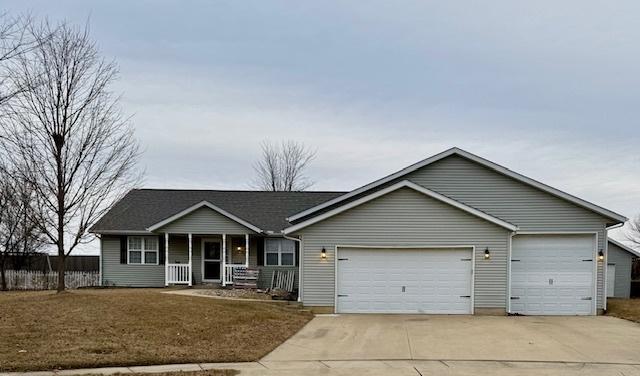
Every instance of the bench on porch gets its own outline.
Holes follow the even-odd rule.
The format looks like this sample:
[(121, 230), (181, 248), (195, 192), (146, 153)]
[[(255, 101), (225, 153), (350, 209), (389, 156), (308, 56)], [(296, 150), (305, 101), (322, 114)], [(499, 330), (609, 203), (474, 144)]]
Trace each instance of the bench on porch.
[(250, 289), (256, 289), (259, 276), (260, 270), (256, 268), (240, 267), (233, 268), (233, 288)]

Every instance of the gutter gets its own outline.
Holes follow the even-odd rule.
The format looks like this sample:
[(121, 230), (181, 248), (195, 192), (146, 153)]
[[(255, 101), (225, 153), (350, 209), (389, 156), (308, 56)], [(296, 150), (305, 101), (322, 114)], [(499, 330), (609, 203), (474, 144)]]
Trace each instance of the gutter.
[(610, 230), (618, 228), (624, 226), (624, 224), (627, 222), (622, 222), (624, 223), (619, 223), (615, 225), (608, 227), (606, 227), (607, 232), (609, 230)]

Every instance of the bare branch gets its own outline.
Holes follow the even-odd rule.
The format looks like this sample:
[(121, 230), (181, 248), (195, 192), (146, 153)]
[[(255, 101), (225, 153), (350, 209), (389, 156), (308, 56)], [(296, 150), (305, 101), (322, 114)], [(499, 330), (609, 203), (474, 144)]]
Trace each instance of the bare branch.
[(640, 247), (640, 214), (633, 219), (629, 220), (625, 225), (624, 234), (628, 241), (635, 245)]
[(305, 174), (307, 168), (310, 163), (316, 156), (316, 152), (307, 148), (304, 144), (290, 140), (280, 142), (282, 143), (278, 145), (265, 141), (261, 144), (262, 152), (262, 158), (254, 164), (254, 169), (257, 175), (253, 185), (258, 189), (268, 191), (302, 191), (311, 187), (313, 183)]

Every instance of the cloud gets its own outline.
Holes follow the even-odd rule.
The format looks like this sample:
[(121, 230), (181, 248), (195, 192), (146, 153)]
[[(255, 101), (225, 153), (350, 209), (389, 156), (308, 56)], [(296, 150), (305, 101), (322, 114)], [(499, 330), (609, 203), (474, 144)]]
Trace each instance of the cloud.
[(8, 1), (8, 10), (32, 9), (37, 14), (83, 23), (90, 14), (92, 33), (106, 56), (115, 58), (121, 66), (121, 78), (114, 89), (123, 93), (123, 108), (132, 114), (137, 133), (146, 150), (142, 161), (148, 172), (147, 187), (248, 189), (253, 176), (252, 163), (258, 156), (260, 140), (288, 138), (300, 140), (319, 151), (309, 173), (317, 182), (315, 189), (350, 190), (452, 146), (459, 146), (543, 182), (631, 217), (640, 211), (640, 162), (637, 150), (640, 140), (637, 100), (640, 96), (640, 24), (636, 21), (640, 3), (626, 0), (612, 5), (589, 1), (517, 3), (511, 2), (370, 2), (366, 5), (337, 1), (317, 3), (204, 1), (185, 4), (176, 0), (128, 3)]

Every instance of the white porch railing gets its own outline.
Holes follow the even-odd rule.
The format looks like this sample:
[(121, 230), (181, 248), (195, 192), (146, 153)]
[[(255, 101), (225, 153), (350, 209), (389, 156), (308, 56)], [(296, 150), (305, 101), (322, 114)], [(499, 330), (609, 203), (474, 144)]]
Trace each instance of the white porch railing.
[(167, 264), (167, 283), (176, 284), (181, 284), (183, 283), (188, 284), (190, 279), (190, 275), (191, 273), (189, 264)]
[(247, 266), (243, 264), (231, 264), (233, 265), (226, 264), (225, 267), (224, 280), (226, 285), (232, 284), (234, 283), (233, 278), (233, 272), (235, 268), (246, 268)]

